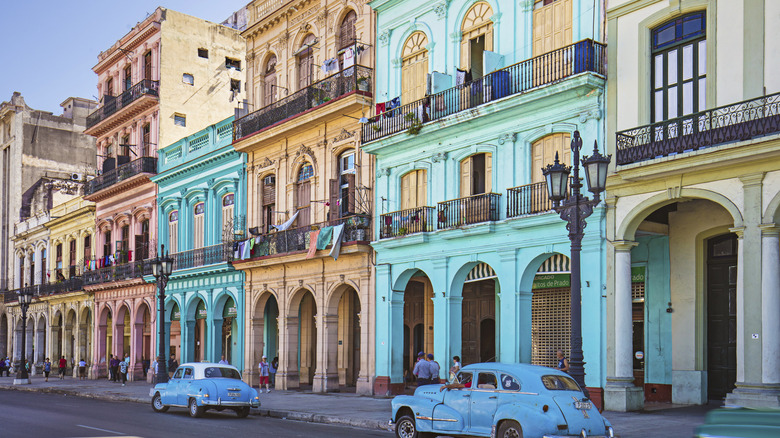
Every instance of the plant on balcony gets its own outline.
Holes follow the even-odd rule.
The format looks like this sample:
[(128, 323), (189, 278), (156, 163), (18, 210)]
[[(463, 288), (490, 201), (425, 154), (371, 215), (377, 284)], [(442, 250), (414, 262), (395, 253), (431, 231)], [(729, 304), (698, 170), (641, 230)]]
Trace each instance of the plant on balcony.
[(423, 125), (422, 123), (415, 113), (412, 112), (405, 114), (404, 119), (412, 124), (408, 127), (407, 133), (411, 135), (418, 135), (421, 130)]
[(357, 82), (358, 89), (361, 91), (370, 91), (370, 82), (369, 84), (370, 77), (366, 76), (360, 76), (362, 77), (358, 77)]

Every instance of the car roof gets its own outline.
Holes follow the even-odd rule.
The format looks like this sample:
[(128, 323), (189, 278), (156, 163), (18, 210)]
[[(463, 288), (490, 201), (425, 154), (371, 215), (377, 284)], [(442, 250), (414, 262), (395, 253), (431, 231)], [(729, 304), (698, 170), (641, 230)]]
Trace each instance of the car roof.
[(541, 366), (522, 363), (512, 363), (512, 364), (492, 362), (488, 362), (484, 363), (480, 363), (470, 364), (463, 367), (462, 370), (467, 371), (482, 370), (491, 371), (506, 372), (521, 375), (535, 375), (540, 377), (546, 375), (560, 375), (569, 377), (568, 374), (553, 368)]
[(208, 362), (190, 362), (179, 365), (179, 367), (188, 366), (195, 368), (197, 370), (204, 370), (209, 367), (217, 367), (230, 368), (235, 369), (237, 372), (238, 370), (236, 367), (231, 365), (223, 364)]

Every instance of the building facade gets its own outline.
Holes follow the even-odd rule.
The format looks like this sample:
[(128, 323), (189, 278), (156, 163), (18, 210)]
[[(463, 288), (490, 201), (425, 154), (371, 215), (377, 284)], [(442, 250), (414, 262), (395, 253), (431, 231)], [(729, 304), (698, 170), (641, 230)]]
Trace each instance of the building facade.
[[(589, 154), (594, 141), (603, 142), (603, 94), (605, 87), (606, 52), (600, 24), (601, 2), (563, 0), (511, 2), (489, 1), (416, 2), (390, 0), (372, 2), (378, 21), (375, 115), (362, 126), (362, 149), (376, 157), (376, 221), (374, 225), (376, 258), (376, 394), (400, 394), (413, 379), (412, 370), (418, 352), (432, 353), (441, 366), (441, 378), (446, 378), (453, 356), (460, 356), (464, 364), (487, 361), (520, 362), (554, 366), (557, 348), (569, 355), (569, 242), (564, 222), (552, 211), (541, 170), (557, 158), (571, 165), (570, 139), (573, 131), (579, 130), (585, 143), (584, 154)], [(582, 329), (587, 385), (598, 404), (605, 381), (605, 346), (602, 288), (605, 282), (604, 209), (599, 206), (588, 220), (582, 252)]]
[(233, 264), (245, 273), (247, 350), (245, 360), (248, 381), (256, 383), (256, 369), (262, 355), (280, 360), (275, 383), (281, 388), (311, 387), (315, 393), (341, 389), (371, 394), (374, 372), (374, 306), (370, 217), (372, 206), (373, 160), (359, 149), (359, 122), (372, 102), (374, 14), (364, 2), (323, 2), (295, 1), (280, 7), (280, 3), (266, 0), (249, 3), (248, 28), (242, 33), (247, 39), (249, 113), (234, 122), (235, 150), (247, 153), (247, 211), (250, 249)]
[[(223, 358), (241, 370), (244, 366), (245, 297), (244, 292), (244, 273), (231, 267), (234, 254), (233, 245), (237, 238), (245, 237), (246, 198), (245, 155), (236, 151), (232, 146), (233, 116), (164, 148), (159, 151), (158, 174), (150, 179), (158, 186), (158, 223), (162, 225), (158, 231), (159, 241), (174, 259), (173, 272), (166, 286), (166, 331), (170, 353), (175, 355), (180, 363), (205, 360), (217, 363)], [(155, 277), (146, 277), (152, 282)]]
[(664, 401), (682, 404), (704, 404), (711, 400), (744, 406), (780, 406), (780, 341), (776, 335), (780, 329), (780, 272), (778, 230), (780, 195), (780, 126), (778, 122), (780, 79), (776, 73), (780, 44), (772, 33), (780, 16), (780, 5), (775, 2), (721, 2), (706, 0), (650, 1), (610, 1), (607, 13), (609, 49), (608, 132), (614, 167), (607, 184), (608, 275), (607, 280), (607, 371), (606, 408), (614, 410), (641, 409), (645, 401)]
[(233, 108), (242, 98), (242, 72), (245, 44), (238, 31), (164, 8), (158, 8), (108, 49), (100, 53), (93, 70), (98, 76), (100, 107), (88, 116), (86, 133), (96, 137), (100, 174), (87, 184), (86, 198), (96, 203), (96, 269), (85, 275), (85, 288), (95, 294), (95, 321), (93, 337), (93, 377), (106, 375), (105, 362), (111, 354), (131, 357), (131, 380), (142, 378), (142, 362), (155, 352), (155, 337), (146, 340), (155, 322), (155, 285), (144, 282), (143, 275), (152, 273), (147, 259), (155, 255), (158, 225), (156, 185), (148, 179), (157, 172), (157, 148), (174, 142), (232, 114)]

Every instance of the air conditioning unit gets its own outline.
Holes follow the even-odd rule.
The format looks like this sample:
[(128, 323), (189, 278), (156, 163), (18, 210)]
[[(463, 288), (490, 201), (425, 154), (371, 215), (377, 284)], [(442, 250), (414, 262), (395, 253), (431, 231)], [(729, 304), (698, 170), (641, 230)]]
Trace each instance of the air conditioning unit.
[(71, 174), (71, 180), (76, 181), (81, 181), (83, 178), (83, 174), (78, 173), (75, 173)]

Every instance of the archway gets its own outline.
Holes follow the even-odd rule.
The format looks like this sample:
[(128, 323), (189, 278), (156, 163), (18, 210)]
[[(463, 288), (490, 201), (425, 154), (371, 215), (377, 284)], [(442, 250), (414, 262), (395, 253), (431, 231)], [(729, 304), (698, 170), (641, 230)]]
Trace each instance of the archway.
[[(202, 299), (198, 298), (189, 305), (194, 308), (194, 324), (190, 333), (189, 339), (192, 339), (190, 347), (191, 346), (193, 352), (192, 359), (195, 362), (200, 362), (206, 359), (207, 343), (207, 321), (208, 313), (205, 302)], [(182, 360), (187, 360), (186, 358)]]
[(131, 353), (131, 336), (132, 328), (130, 310), (124, 303), (117, 313), (117, 317), (114, 321), (115, 325), (114, 330), (115, 354), (121, 359), (123, 359)]
[(220, 357), (224, 357), (231, 364), (241, 367), (237, 362), (238, 353), (233, 346), (235, 338), (238, 334), (238, 315), (236, 303), (231, 296), (225, 301), (222, 313), (222, 321), (220, 330)]
[(79, 360), (75, 356), (78, 352), (76, 348), (77, 324), (77, 317), (74, 309), (69, 309), (65, 320), (64, 333), (64, 351), (63, 353), (68, 361), (71, 365), (69, 369), (72, 372), (73, 365)]
[(462, 292), (463, 299), (462, 304), (461, 358), (463, 364), (483, 362), (491, 362), (496, 360), (496, 310), (498, 303), (496, 292), (498, 292), (497, 277), (495, 272), (487, 263), (479, 263), (471, 269), (464, 282)]
[(112, 337), (112, 315), (111, 310), (106, 304), (99, 311), (96, 329), (97, 349), (95, 360), (96, 369), (91, 374), (94, 378), (101, 377), (108, 375), (109, 359), (110, 355), (113, 354)]
[(312, 385), (316, 369), (317, 359), (317, 325), (316, 321), (317, 311), (316, 303), (313, 294), (307, 290), (301, 299), (298, 308), (298, 328), (299, 332), (298, 341), (298, 369), (300, 381), (300, 385)]
[(737, 235), (728, 233), (707, 240), (706, 293), (705, 297), (707, 304), (707, 377), (708, 399), (720, 401), (724, 399), (726, 395), (734, 389), (737, 378), (736, 360), (737, 338), (737, 250)]
[(562, 254), (553, 254), (542, 262), (538, 268), (533, 280), (531, 306), (531, 364), (552, 367), (557, 367), (556, 351), (560, 349), (566, 357), (570, 357), (571, 317), (570, 259)]
[(133, 348), (132, 365), (133, 363), (132, 376), (132, 380), (138, 380), (146, 377), (144, 366), (145, 360), (150, 360), (152, 352), (151, 351), (152, 332), (151, 319), (151, 312), (147, 303), (143, 301), (136, 310), (135, 319), (133, 325)]
[[(324, 350), (327, 357), (325, 374), (330, 375), (337, 370), (338, 378), (337, 385), (349, 391), (354, 390), (357, 386), (357, 381), (360, 374), (361, 366), (361, 305), (359, 296), (353, 287), (346, 285), (341, 285), (335, 289), (328, 302), (324, 317), (324, 344)], [(327, 390), (333, 389), (329, 383)]]
[(79, 319), (78, 338), (79, 351), (78, 354), (78, 360), (83, 359), (88, 365), (91, 363), (92, 341), (92, 313), (90, 308), (86, 307), (81, 311), (81, 315)]
[(174, 301), (168, 312), (168, 320), (171, 321), (169, 330), (166, 331), (169, 338), (169, 349), (167, 357), (163, 359), (167, 361), (171, 354), (180, 362), (184, 362), (184, 359), (181, 355), (182, 336), (181, 315), (180, 309), (177, 303)]
[(64, 336), (63, 332), (64, 328), (64, 319), (61, 312), (57, 310), (52, 318), (51, 329), (51, 352), (50, 356), (53, 363), (56, 363), (64, 354), (62, 349)]
[(4, 359), (4, 358), (9, 356), (8, 351), (8, 340), (9, 334), (8, 319), (5, 313), (1, 313), (0, 316), (0, 358)]
[(46, 357), (47, 351), (46, 342), (47, 322), (44, 314), (40, 314), (37, 319), (36, 326), (35, 335), (35, 363), (40, 363), (44, 361)]
[[(413, 370), (419, 353), (423, 352), (428, 353), (433, 352), (434, 344), (434, 326), (433, 303), (431, 299), (433, 295), (433, 286), (428, 276), (422, 271), (418, 269), (409, 279), (405, 286), (403, 294), (403, 325), (404, 329), (403, 348), (403, 372), (405, 384), (410, 383), (414, 380)], [(397, 350), (393, 349), (394, 355)]]

